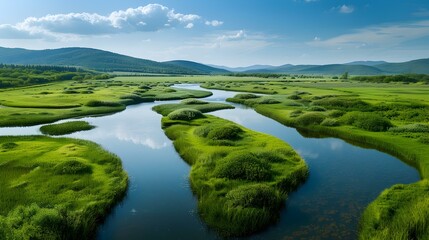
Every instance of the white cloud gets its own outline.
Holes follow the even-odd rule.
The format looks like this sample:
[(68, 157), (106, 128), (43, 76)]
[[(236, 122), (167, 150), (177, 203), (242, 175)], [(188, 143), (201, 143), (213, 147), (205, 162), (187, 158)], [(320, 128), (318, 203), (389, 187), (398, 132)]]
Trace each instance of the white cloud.
[(200, 16), (193, 14), (187, 14), (177, 13), (173, 10), (165, 6), (158, 4), (149, 4), (149, 5), (112, 12), (108, 15), (101, 15), (94, 13), (75, 13), (48, 15), (39, 18), (29, 17), (22, 22), (14, 25), (0, 25), (0, 38), (41, 38), (42, 36), (67, 34), (82, 35), (97, 35), (121, 33), (142, 32), (151, 32), (174, 27), (182, 24), (187, 28), (192, 28), (194, 22), (200, 19)]
[(351, 47), (380, 46), (384, 47), (388, 46), (392, 46), (411, 40), (429, 36), (429, 20), (426, 20), (409, 23), (403, 23), (384, 25), (376, 26), (372, 26), (356, 30), (351, 33), (341, 35), (322, 41), (312, 41), (307, 44), (318, 47), (343, 48)]
[(244, 30), (240, 30), (236, 32), (230, 32), (221, 36), (220, 35), (217, 39), (222, 41), (225, 40), (227, 41), (232, 40), (239, 40), (243, 39), (247, 37), (246, 32)]
[(215, 27), (223, 25), (223, 22), (221, 21), (215, 20), (211, 20), (213, 21), (206, 21), (205, 24), (211, 26)]
[(185, 27), (185, 28), (190, 29), (194, 27), (194, 24), (192, 23), (188, 23)]
[(338, 12), (344, 14), (348, 14), (353, 13), (355, 9), (354, 8), (353, 6), (341, 5), (343, 6), (339, 6), (335, 9), (338, 9)]

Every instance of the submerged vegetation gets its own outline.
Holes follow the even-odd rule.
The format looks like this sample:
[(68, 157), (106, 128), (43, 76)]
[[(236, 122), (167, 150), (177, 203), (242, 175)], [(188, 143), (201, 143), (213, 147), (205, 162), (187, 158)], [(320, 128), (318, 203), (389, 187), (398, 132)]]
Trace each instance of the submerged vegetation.
[[(429, 214), (427, 202), (427, 180), (429, 176), (429, 139), (428, 135), (429, 111), (428, 87), (420, 83), (400, 85), (390, 83), (364, 84), (351, 82), (325, 81), (315, 82), (305, 81), (290, 83), (280, 82), (250, 83), (219, 83), (209, 87), (227, 90), (231, 90), (230, 85), (234, 84), (234, 90), (251, 92), (252, 86), (264, 87), (277, 93), (272, 96), (263, 96), (263, 98), (275, 97), (278, 103), (272, 104), (259, 104), (259, 97), (242, 97), (241, 93), (227, 100), (253, 107), (258, 112), (282, 123), (296, 128), (300, 131), (311, 135), (337, 137), (353, 143), (382, 150), (397, 156), (418, 169), (423, 180), (417, 183), (408, 185), (396, 185), (384, 191), (366, 210), (361, 220), (360, 239), (418, 239), (428, 235), (429, 224), (426, 219), (429, 219)], [(306, 94), (297, 94), (299, 92)]]
[(166, 105), (158, 107), (158, 111), (166, 115), (162, 120), (163, 127), (167, 136), (173, 140), (175, 148), (185, 161), (192, 165), (190, 176), (191, 187), (198, 198), (198, 207), (200, 215), (209, 226), (216, 229), (224, 236), (243, 236), (261, 230), (271, 223), (275, 222), (288, 193), (292, 191), (307, 178), (308, 171), (307, 166), (289, 145), (274, 137), (246, 129), (234, 123), (209, 115), (195, 114), (195, 117), (176, 117), (176, 115), (190, 116), (189, 112), (198, 110), (183, 108), (183, 104), (177, 104), (177, 109), (170, 113), (163, 111)]
[(58, 124), (54, 124), (46, 125), (41, 127), (40, 130), (43, 134), (50, 135), (64, 135), (73, 133), (79, 131), (84, 131), (92, 129), (96, 127), (91, 125), (87, 122), (83, 121), (74, 121), (70, 122), (67, 122)]
[(92, 238), (98, 225), (106, 216), (112, 207), (124, 197), (127, 186), (127, 175), (122, 169), (120, 160), (97, 145), (87, 141), (62, 138), (55, 138), (31, 136), (27, 137), (0, 137), (0, 186), (1, 190), (0, 199), (0, 239), (85, 239)]

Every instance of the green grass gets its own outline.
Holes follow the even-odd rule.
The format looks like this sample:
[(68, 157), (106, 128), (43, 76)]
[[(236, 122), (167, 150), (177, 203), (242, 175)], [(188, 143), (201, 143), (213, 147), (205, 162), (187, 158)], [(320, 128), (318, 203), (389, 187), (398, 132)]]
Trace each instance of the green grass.
[(162, 115), (165, 116), (174, 111), (180, 109), (185, 108), (197, 110), (204, 113), (223, 109), (233, 109), (234, 107), (228, 104), (218, 103), (211, 103), (200, 100), (194, 99), (186, 99), (181, 101), (181, 103), (177, 104), (164, 104), (158, 105), (153, 107), (153, 110)]
[(96, 228), (107, 215), (112, 207), (122, 199), (126, 191), (128, 182), (126, 173), (122, 169), (121, 163), (119, 158), (103, 150), (100, 146), (87, 141), (62, 138), (53, 138), (38, 136), (29, 136), (25, 137), (0, 137), (0, 186), (1, 190), (0, 199), (0, 239), (86, 239), (94, 237)]
[[(349, 82), (319, 81), (290, 82), (272, 82), (268, 83), (270, 89), (277, 92), (275, 99), (280, 102), (276, 104), (259, 104), (257, 99), (243, 99), (239, 96), (227, 100), (252, 107), (258, 112), (288, 126), (296, 127), (302, 134), (321, 137), (337, 137), (360, 146), (375, 148), (393, 155), (414, 166), (418, 169), (423, 180), (414, 184), (406, 185), (396, 185), (384, 191), (365, 211), (361, 220), (361, 226), (359, 232), (360, 239), (428, 239), (429, 230), (429, 207), (427, 190), (429, 185), (426, 179), (429, 179), (429, 140), (428, 132), (429, 114), (429, 85), (417, 84), (384, 83), (376, 84)], [(229, 83), (220, 83), (217, 88), (227, 90), (232, 90), (226, 87)], [(243, 90), (249, 90), (258, 83), (247, 83)], [(300, 94), (298, 99), (297, 91), (304, 91), (308, 94)], [(241, 87), (235, 87), (234, 90), (241, 91)], [(320, 107), (326, 110), (321, 111)]]
[(190, 176), (191, 187), (198, 198), (198, 207), (200, 215), (209, 227), (216, 229), (223, 236), (244, 236), (262, 230), (277, 220), (287, 194), (295, 189), (306, 179), (308, 172), (307, 166), (289, 145), (274, 137), (246, 129), (234, 123), (209, 115), (188, 121), (180, 120), (173, 120), (169, 117), (163, 117), (162, 122), (166, 135), (172, 140), (176, 149), (183, 159), (192, 166)]
[(83, 121), (74, 121), (72, 122), (68, 122), (57, 124), (53, 124), (42, 126), (40, 129), (41, 132), (46, 135), (64, 135), (73, 133), (79, 131), (84, 131), (92, 129), (96, 127), (91, 125), (87, 122)]
[[(0, 127), (11, 126), (29, 126), (39, 124), (49, 123), (63, 119), (85, 116), (115, 113), (124, 110), (127, 105), (135, 104), (145, 102), (152, 102), (156, 100), (170, 100), (175, 99), (198, 98), (210, 96), (212, 93), (207, 91), (203, 91), (180, 89), (175, 89), (169, 86), (172, 84), (164, 84), (156, 82), (147, 82), (144, 78), (139, 81), (135, 80), (129, 81), (120, 81), (116, 78), (113, 80), (96, 80), (74, 81), (65, 81), (42, 85), (27, 87), (0, 90), (0, 105), (5, 106), (0, 112)], [(71, 94), (63, 93), (66, 90), (75, 93)]]

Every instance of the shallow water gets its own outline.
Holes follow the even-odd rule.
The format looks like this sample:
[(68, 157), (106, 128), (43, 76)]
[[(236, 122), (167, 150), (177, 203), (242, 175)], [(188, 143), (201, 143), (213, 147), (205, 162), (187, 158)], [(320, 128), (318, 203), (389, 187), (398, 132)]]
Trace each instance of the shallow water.
[[(419, 180), (418, 171), (393, 157), (375, 150), (360, 148), (335, 138), (316, 139), (302, 137), (295, 129), (286, 127), (243, 106), (236, 105), (236, 109), (219, 111), (212, 114), (238, 123), (246, 127), (273, 135), (284, 140), (294, 147), (306, 161), (310, 169), (310, 175), (305, 184), (289, 196), (278, 223), (265, 231), (248, 238), (250, 239), (355, 239), (359, 218), (364, 208), (379, 195), (382, 190), (398, 183), (411, 183)], [(164, 134), (160, 126), (161, 116), (151, 110), (154, 105), (165, 103), (157, 102), (130, 106), (124, 111), (110, 116), (82, 118), (98, 127), (93, 130), (71, 134), (66, 137), (86, 139), (96, 142), (120, 157), (130, 178), (130, 186), (127, 196), (121, 204), (116, 207), (98, 232), (98, 239), (219, 239), (215, 232), (208, 229), (198, 216), (196, 199), (192, 194), (188, 181), (189, 167), (176, 153), (171, 142)], [(0, 135), (15, 135), (40, 134), (38, 126), (21, 128), (0, 128)], [(225, 98), (235, 96), (234, 92), (211, 90), (214, 94), (205, 100), (223, 102)], [(183, 85), (179, 87), (201, 89), (195, 85)]]

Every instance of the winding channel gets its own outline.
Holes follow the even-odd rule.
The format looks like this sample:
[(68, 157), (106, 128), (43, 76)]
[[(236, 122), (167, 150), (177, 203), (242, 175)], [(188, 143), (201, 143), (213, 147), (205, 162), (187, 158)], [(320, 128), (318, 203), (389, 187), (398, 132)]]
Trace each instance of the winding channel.
[[(394, 157), (376, 150), (357, 147), (339, 139), (331, 138), (320, 139), (303, 137), (296, 131), (243, 106), (234, 104), (237, 109), (217, 111), (211, 114), (233, 121), (248, 128), (275, 136), (289, 143), (306, 161), (310, 169), (310, 175), (306, 182), (295, 192), (290, 195), (277, 223), (265, 231), (243, 239), (357, 239), (358, 220), (365, 207), (379, 195), (381, 191), (395, 184), (416, 182), (420, 179), (417, 171)], [(197, 202), (191, 191), (188, 181), (189, 167), (176, 153), (172, 144), (161, 129), (161, 116), (151, 110), (154, 105), (178, 101), (166, 101), (129, 106), (122, 112), (107, 116), (81, 118), (98, 127), (90, 131), (73, 133), (65, 136), (93, 141), (122, 158), (124, 168), (129, 174), (130, 184), (127, 196), (113, 211), (99, 230), (97, 239), (219, 239), (218, 235), (207, 227), (200, 219), (197, 212)], [(0, 135), (40, 135), (39, 126), (28, 127), (0, 128)], [(217, 90), (209, 90), (214, 93), (206, 101), (224, 102), (226, 98), (233, 96), (237, 93)], [(202, 90), (198, 85), (180, 85), (175, 87)]]

